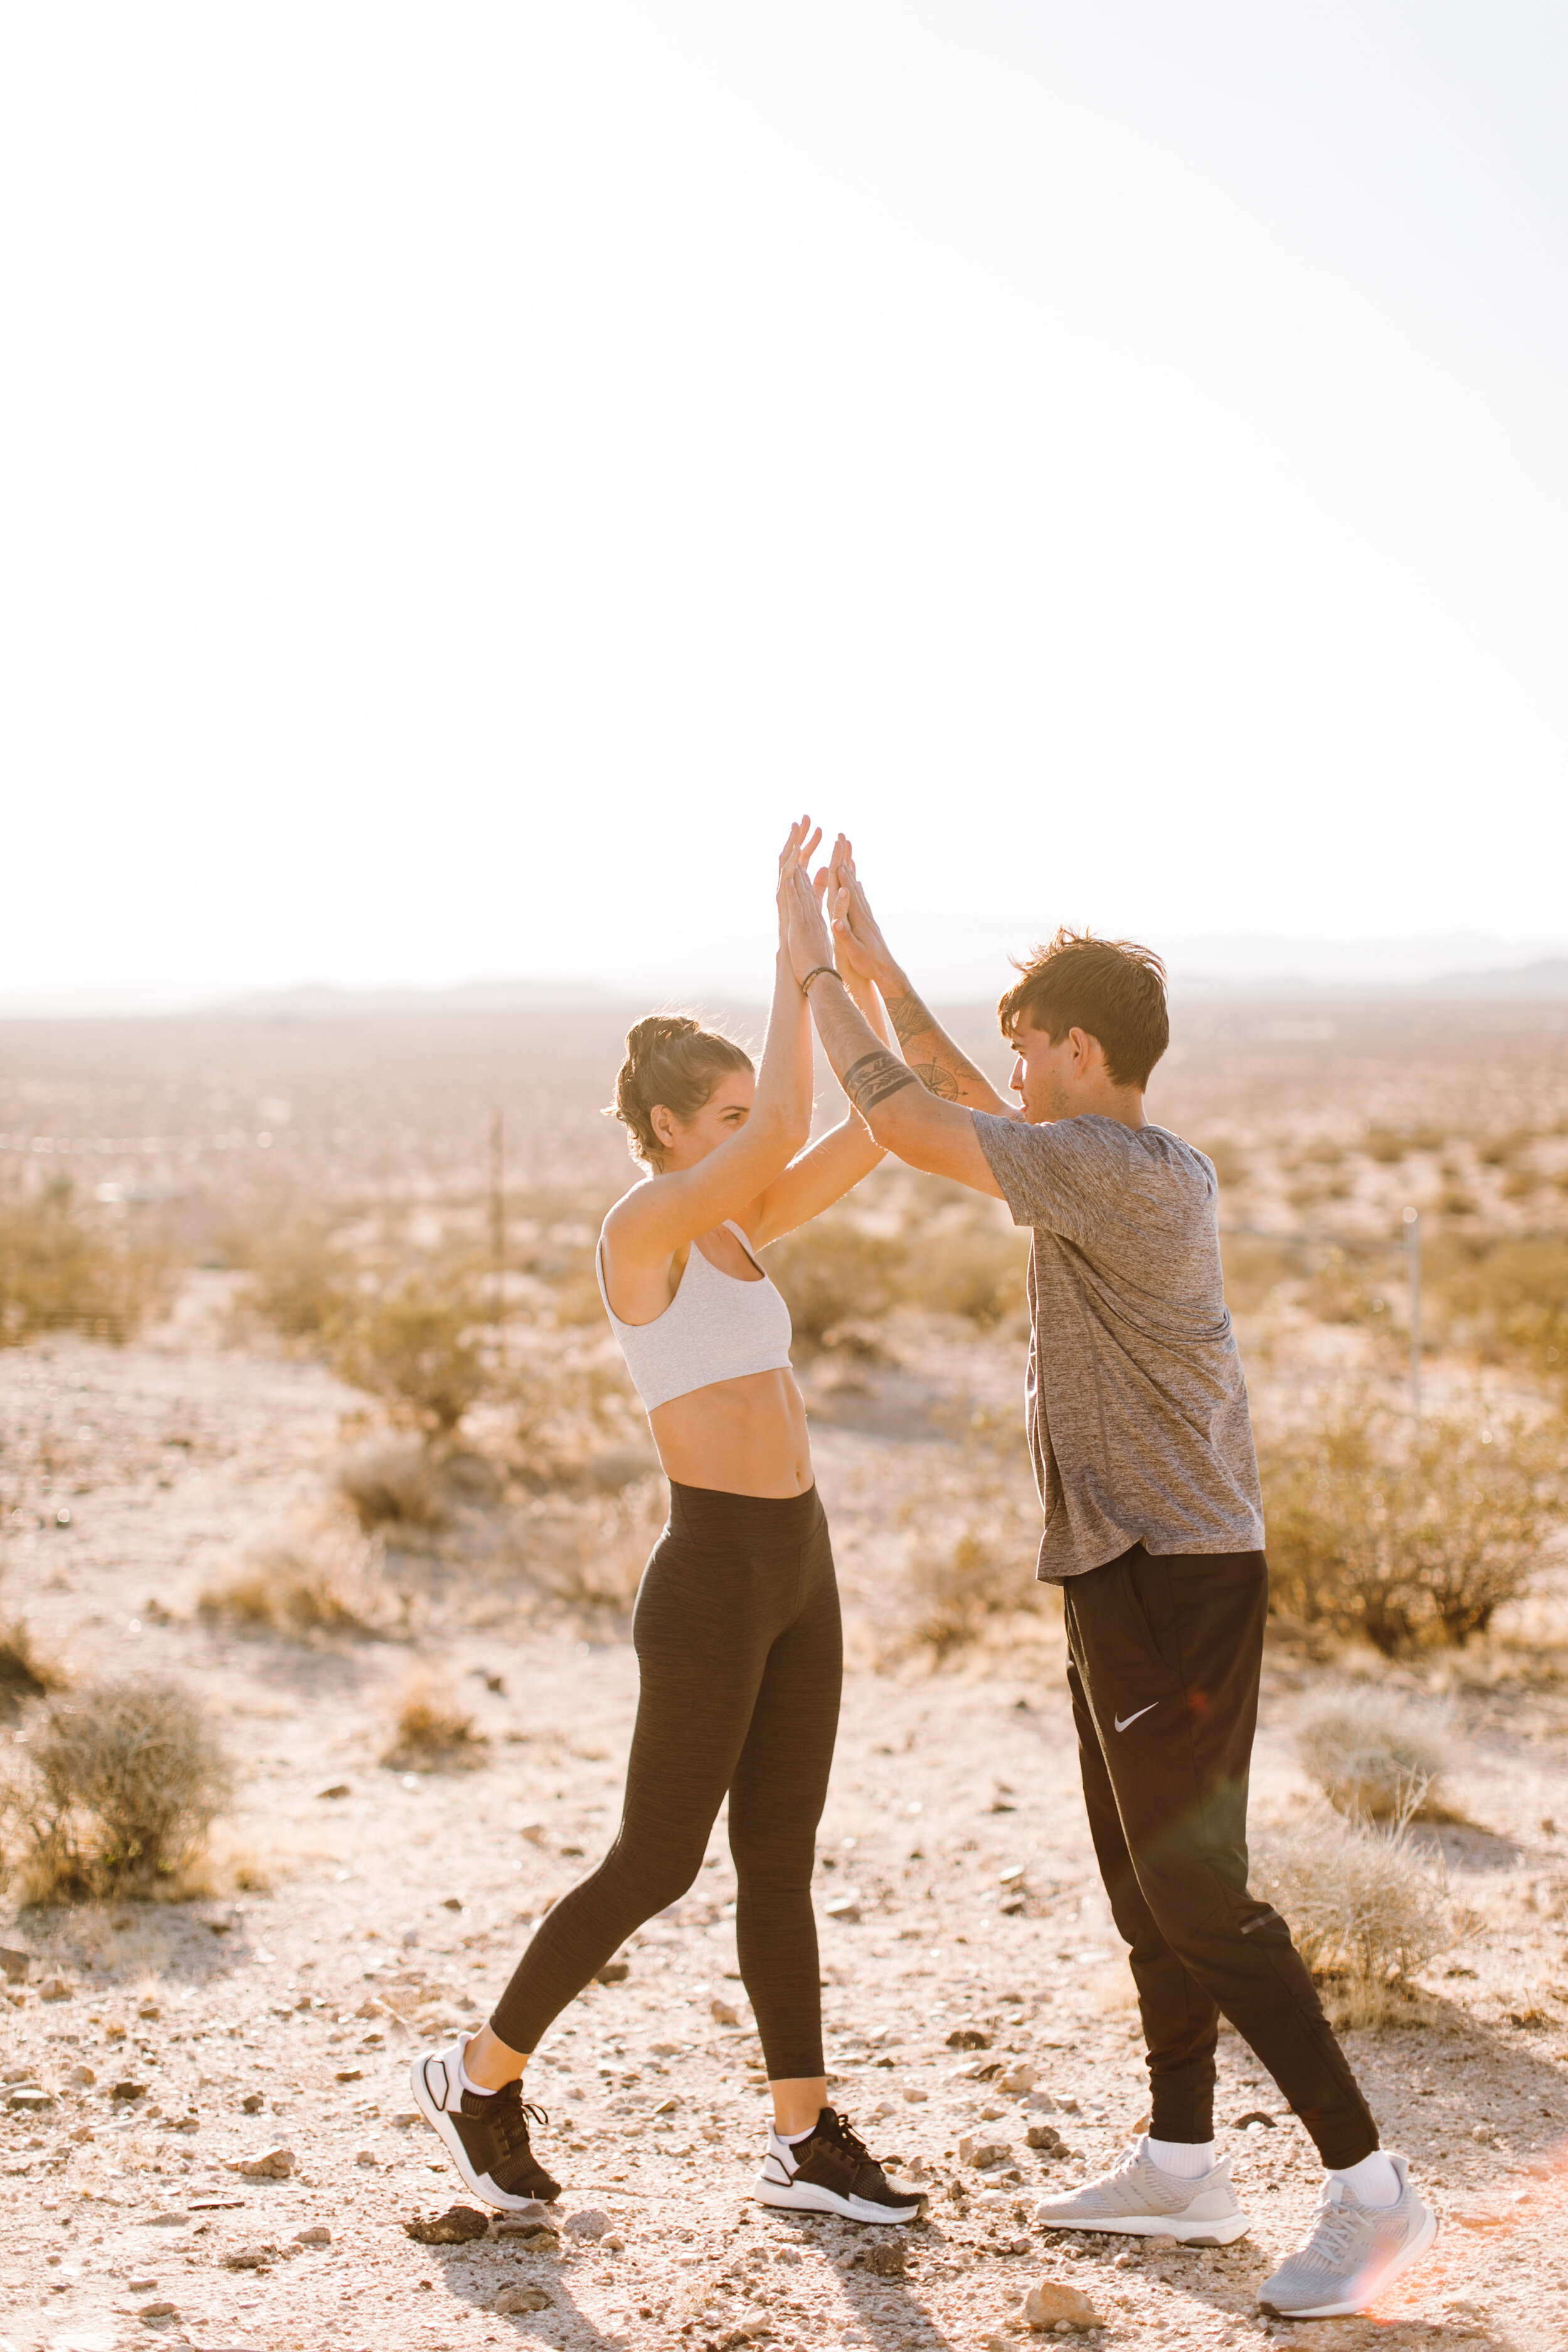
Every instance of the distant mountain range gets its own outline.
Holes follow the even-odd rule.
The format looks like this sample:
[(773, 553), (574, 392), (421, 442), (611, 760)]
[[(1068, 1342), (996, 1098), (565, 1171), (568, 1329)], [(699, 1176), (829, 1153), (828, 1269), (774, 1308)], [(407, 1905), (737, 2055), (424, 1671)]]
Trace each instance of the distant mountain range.
[[(740, 1005), (763, 1002), (771, 977), (772, 950), (766, 940), (694, 937), (678, 966), (647, 961), (594, 977), (489, 979), (445, 988), (393, 987), (361, 989), (318, 983), (228, 997), (191, 987), (79, 990), (0, 1000), (0, 1019), (58, 1018), (201, 1013), (210, 1016), (307, 1022), (379, 1014), (533, 1013), (628, 1004)], [(1568, 998), (1568, 948), (1462, 936), (1403, 941), (1331, 942), (1253, 937), (1164, 939), (1149, 940), (1165, 958), (1173, 994), (1183, 998), (1420, 997), (1553, 999)], [(1026, 952), (1045, 927), (1037, 919), (953, 918), (929, 914), (902, 917), (888, 925), (894, 946), (926, 998), (948, 1003), (993, 1003), (1011, 978), (1010, 955)]]

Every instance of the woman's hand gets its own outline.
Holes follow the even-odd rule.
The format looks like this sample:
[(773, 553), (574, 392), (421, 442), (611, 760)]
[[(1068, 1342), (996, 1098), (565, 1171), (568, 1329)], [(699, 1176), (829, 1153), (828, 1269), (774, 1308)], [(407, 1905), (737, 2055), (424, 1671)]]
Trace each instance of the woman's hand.
[(810, 817), (806, 814), (792, 824), (779, 859), (776, 898), (779, 919), (779, 940), (781, 950), (785, 946), (788, 923), (788, 886), (791, 874), (808, 871), (808, 861), (822, 839), (821, 827), (812, 827)]
[(781, 907), (785, 918), (784, 942), (797, 984), (817, 967), (835, 968), (834, 943), (822, 906), (827, 881), (826, 869), (814, 881), (801, 864), (781, 884)]

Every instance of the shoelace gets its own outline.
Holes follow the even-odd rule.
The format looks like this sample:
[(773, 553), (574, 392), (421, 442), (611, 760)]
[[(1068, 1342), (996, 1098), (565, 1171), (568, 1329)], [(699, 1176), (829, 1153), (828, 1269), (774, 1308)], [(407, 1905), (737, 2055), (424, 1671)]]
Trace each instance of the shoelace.
[(876, 2162), (866, 2145), (850, 2125), (847, 2114), (828, 2108), (826, 2112), (829, 2120), (818, 2123), (817, 2129), (823, 2136), (835, 2141), (856, 2161), (875, 2166)]
[(503, 2154), (510, 2154), (516, 2147), (528, 2144), (530, 2121), (543, 2126), (549, 2120), (547, 2112), (536, 2105), (523, 2101), (521, 2096), (521, 2084), (515, 2084), (507, 2086), (506, 2104), (494, 2118)]
[(1318, 2259), (1327, 2264), (1333, 2264), (1347, 2252), (1354, 2234), (1355, 2212), (1334, 2196), (1331, 2189), (1326, 2186), (1320, 2193), (1319, 2206), (1312, 2234), (1301, 2254), (1303, 2260)]

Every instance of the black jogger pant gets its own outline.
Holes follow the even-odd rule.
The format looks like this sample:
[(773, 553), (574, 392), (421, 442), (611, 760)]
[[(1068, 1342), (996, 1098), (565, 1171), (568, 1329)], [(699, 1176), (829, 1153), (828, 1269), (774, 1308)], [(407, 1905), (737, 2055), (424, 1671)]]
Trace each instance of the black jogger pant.
[(1212, 2137), (1218, 2017), (1223, 2013), (1267, 2068), (1331, 2169), (1352, 2165), (1378, 2147), (1378, 2131), (1281, 1916), (1247, 1893), (1247, 1809), (1268, 1597), (1268, 1567), (1263, 1553), (1150, 1556), (1141, 1546), (1064, 1584), (1068, 1674), (1090, 1829), (1116, 1925), (1127, 1943), (1141, 2008), (1152, 2093), (1152, 2136), (1195, 2144)]
[(818, 1954), (811, 1893), (816, 1828), (826, 1797), (839, 1709), (843, 1656), (839, 1605), (827, 1525), (816, 1491), (777, 1500), (671, 1485), (670, 1518), (651, 1555), (638, 1591), (632, 1626), (641, 1685), (619, 1832), (603, 1864), (548, 1911), (491, 2017), (492, 2031), (511, 2049), (531, 2053), (552, 2019), (587, 1984), (638, 1925), (678, 1900), (695, 1881), (721, 1800), (730, 1793), (729, 1836), (737, 1875), (738, 1965), (754, 2009), (770, 2079), (808, 2078), (823, 2074)]

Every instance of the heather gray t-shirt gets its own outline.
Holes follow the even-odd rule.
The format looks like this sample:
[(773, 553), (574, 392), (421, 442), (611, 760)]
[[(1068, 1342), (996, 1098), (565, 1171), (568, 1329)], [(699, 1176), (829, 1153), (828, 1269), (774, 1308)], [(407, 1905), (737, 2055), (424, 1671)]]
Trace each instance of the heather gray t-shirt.
[(1027, 1286), (1032, 1324), (1025, 1401), (1036, 1479), (1046, 1517), (1037, 1576), (1058, 1583), (1105, 1563), (1141, 1541), (1151, 1554), (1237, 1552), (1264, 1547), (1263, 1515), (1246, 1385), (1224, 1293), (1217, 1230), (1217, 1179), (1207, 1157), (1157, 1125), (1136, 1129), (1098, 1114), (1037, 1125), (975, 1111), (976, 1134), (1016, 1224), (1033, 1229)]

